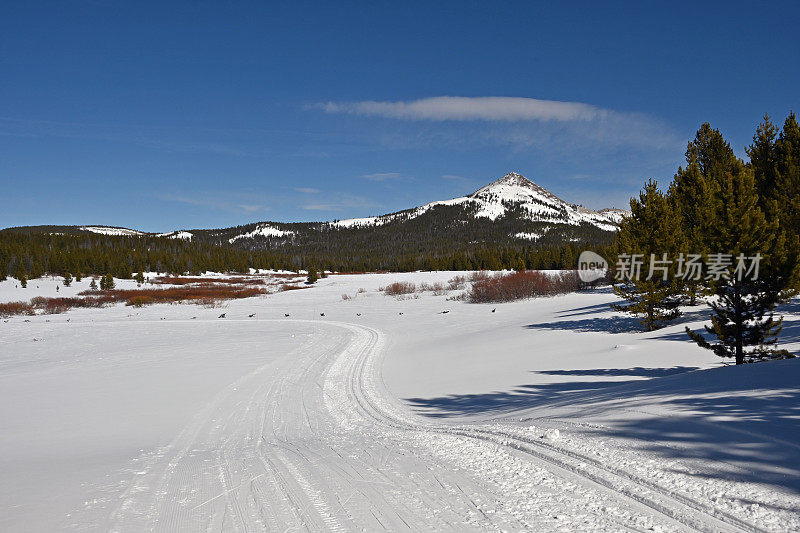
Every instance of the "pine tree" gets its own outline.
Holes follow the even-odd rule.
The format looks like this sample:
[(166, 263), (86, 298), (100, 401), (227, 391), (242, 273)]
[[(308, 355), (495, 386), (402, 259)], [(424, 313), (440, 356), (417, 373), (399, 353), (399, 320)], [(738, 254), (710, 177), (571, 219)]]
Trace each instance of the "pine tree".
[(112, 290), (115, 288), (115, 284), (113, 276), (109, 273), (108, 273), (101, 277), (100, 286), (100, 290)]
[[(710, 245), (720, 262), (729, 262), (730, 275), (711, 280), (711, 287), (717, 298), (709, 303), (712, 309), (712, 326), (706, 326), (706, 331), (716, 337), (716, 342), (710, 342), (701, 335), (686, 328), (687, 334), (700, 346), (711, 350), (719, 356), (734, 358), (737, 364), (768, 358), (791, 356), (788, 352), (775, 350), (776, 337), (780, 330), (782, 319), (775, 319), (773, 311), (778, 303), (793, 295), (787, 288), (796, 282), (800, 272), (787, 258), (792, 252), (790, 243), (776, 221), (768, 222), (759, 204), (759, 197), (752, 168), (740, 166), (719, 179), (709, 212), (709, 221), (704, 227)], [(758, 262), (758, 274), (756, 278), (753, 266)]]
[(82, 277), (83, 277), (82, 273), (79, 270), (78, 272), (75, 276), (75, 281), (79, 283), (82, 281)]
[(307, 279), (307, 283), (312, 284), (316, 283), (317, 282), (319, 278), (317, 270), (313, 267), (309, 267), (308, 272)]
[(759, 205), (769, 219), (775, 207), (771, 202), (777, 186), (777, 162), (776, 139), (778, 130), (771, 121), (769, 116), (765, 114), (762, 123), (758, 126), (751, 145), (745, 149), (750, 159), (750, 167), (753, 169), (757, 193), (759, 197)]
[(17, 276), (17, 277), (19, 281), (22, 288), (26, 288), (27, 286), (27, 277), (24, 271), (22, 269)]
[(795, 115), (792, 111), (786, 119), (775, 146), (776, 152), (777, 182), (775, 197), (782, 228), (796, 235), (800, 235), (800, 128)]
[[(620, 253), (628, 255), (631, 260), (620, 284), (614, 285), (614, 293), (630, 303), (624, 304), (612, 304), (612, 308), (638, 317), (649, 332), (680, 315), (681, 287), (676, 274), (676, 264), (670, 259), (678, 256), (683, 240), (679, 219), (671, 204), (653, 180), (649, 180), (637, 199), (631, 199), (631, 215), (622, 221), (618, 237), (618, 248)], [(632, 268), (637, 259), (643, 263), (640, 273)]]
[(697, 132), (694, 140), (689, 143), (686, 154), (687, 161), (697, 161), (701, 174), (707, 178), (712, 177), (723, 178), (727, 173), (735, 171), (739, 166), (740, 161), (735, 155), (730, 145), (718, 130), (711, 128), (710, 123), (703, 123)]
[(96, 281), (93, 277), (89, 286), (90, 291), (91, 290), (97, 290), (98, 288)]
[(63, 276), (63, 284), (66, 288), (67, 287), (71, 286), (72, 280), (73, 279), (70, 273), (66, 272)]
[[(682, 227), (684, 240), (680, 251), (685, 254), (702, 254), (706, 252), (706, 245), (702, 229), (702, 219), (708, 202), (709, 192), (707, 181), (700, 171), (696, 156), (687, 150), (687, 165), (685, 169), (680, 166), (668, 191), (668, 197)], [(705, 285), (702, 280), (698, 280), (691, 277), (682, 281), (683, 289), (687, 294), (691, 306), (697, 305), (697, 296), (703, 292)]]
[(145, 279), (143, 272), (140, 269), (139, 272), (134, 276), (134, 280), (140, 285), (144, 283)]

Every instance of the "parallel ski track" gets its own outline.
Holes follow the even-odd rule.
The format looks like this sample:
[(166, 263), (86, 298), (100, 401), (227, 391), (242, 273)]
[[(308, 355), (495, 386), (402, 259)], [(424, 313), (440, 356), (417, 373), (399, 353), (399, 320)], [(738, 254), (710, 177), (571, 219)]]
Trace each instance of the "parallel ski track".
[[(248, 397), (238, 400), (245, 408), (233, 411), (212, 430), (222, 437), (222, 448), (208, 451), (218, 464), (216, 489), (211, 479), (203, 478), (189, 456), (214, 407), (214, 402), (205, 408), (195, 422), (186, 427), (158, 467), (148, 473), (149, 484), (154, 500), (136, 500), (136, 483), (122, 496), (134, 509), (119, 508), (112, 518), (116, 523), (112, 530), (154, 529), (179, 530), (190, 524), (205, 530), (281, 530), (289, 522), (305, 529), (340, 531), (355, 525), (347, 504), (355, 494), (367, 506), (374, 496), (349, 482), (343, 482), (321, 472), (338, 471), (348, 463), (320, 465), (329, 451), (339, 454), (334, 448), (297, 447), (286, 433), (282, 409), (288, 407), (279, 401), (289, 399), (288, 388), (307, 387), (295, 407), (312, 436), (325, 429), (318, 426), (320, 422), (308, 416), (307, 400), (314, 402), (316, 393), (324, 393), (325, 381), (343, 392), (341, 408), (364, 420), (368, 426), (396, 431), (453, 435), (500, 446), (579, 486), (591, 488), (678, 529), (708, 532), (725, 531), (761, 532), (765, 530), (705, 502), (675, 492), (621, 468), (558, 446), (545, 440), (488, 425), (446, 424), (434, 422), (412, 413), (389, 395), (380, 374), (384, 340), (381, 332), (363, 325), (342, 322), (294, 319), (282, 321), (346, 329), (352, 336), (348, 344), (332, 347), (273, 382), (254, 387)], [(419, 515), (405, 503), (393, 502), (397, 508), (385, 507), (373, 510), (374, 524), (387, 529), (416, 527), (405, 519), (419, 519)], [(197, 487), (200, 496), (191, 507), (182, 507), (164, 499), (171, 485)], [(261, 368), (233, 385), (251, 383), (263, 372)], [(637, 530), (636, 525), (607, 516), (622, 529)], [(338, 382), (328, 376), (334, 363), (340, 365)], [(239, 426), (245, 432), (228, 438), (226, 431)], [(343, 500), (339, 495), (344, 486), (351, 495)], [(244, 428), (257, 412), (257, 423)], [(218, 512), (208, 512), (204, 506), (215, 506)], [(218, 510), (222, 501), (227, 512)], [(238, 464), (236, 475), (230, 469)], [(175, 471), (179, 462), (184, 468)]]
[(634, 474), (584, 455), (552, 445), (543, 439), (524, 437), (504, 430), (478, 426), (438, 424), (426, 420), (395, 405), (389, 399), (379, 371), (382, 354), (380, 347), (382, 335), (376, 330), (357, 324), (338, 323), (341, 327), (365, 332), (371, 339), (350, 366), (349, 381), (350, 394), (364, 416), (370, 417), (375, 423), (410, 431), (426, 431), (460, 436), (489, 442), (516, 450), (545, 464), (562, 475), (577, 476), (587, 482), (611, 492), (613, 496), (645, 506), (660, 515), (689, 529), (706, 532), (729, 531), (763, 532), (768, 531), (724, 511), (715, 508), (707, 503), (673, 491)]

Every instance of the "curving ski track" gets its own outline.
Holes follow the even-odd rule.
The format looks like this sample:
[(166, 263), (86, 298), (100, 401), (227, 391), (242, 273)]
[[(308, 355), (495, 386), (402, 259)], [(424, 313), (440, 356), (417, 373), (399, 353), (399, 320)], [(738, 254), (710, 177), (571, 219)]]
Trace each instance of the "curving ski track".
[(760, 531), (758, 526), (712, 508), (708, 503), (673, 492), (618, 468), (568, 450), (513, 427), (435, 423), (411, 413), (388, 395), (380, 375), (384, 338), (376, 329), (340, 322), (280, 321), (280, 328), (295, 326), (307, 336), (292, 355), (265, 365), (234, 382), (203, 408), (168, 447), (145, 459), (112, 517), (112, 531), (300, 531), (491, 530)]

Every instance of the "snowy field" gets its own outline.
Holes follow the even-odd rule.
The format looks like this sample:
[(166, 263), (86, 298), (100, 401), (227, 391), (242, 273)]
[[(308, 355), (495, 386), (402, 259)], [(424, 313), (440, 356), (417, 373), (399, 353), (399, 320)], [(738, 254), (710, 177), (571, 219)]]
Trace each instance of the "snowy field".
[[(61, 315), (14, 317), (0, 322), (0, 531), (190, 531), (291, 530), (774, 531), (800, 531), (800, 360), (723, 368), (718, 357), (693, 345), (682, 331), (685, 325), (698, 329), (708, 314), (704, 307), (691, 309), (673, 326), (651, 333), (637, 332), (635, 321), (607, 310), (614, 295), (599, 291), (495, 305), (471, 304), (427, 292), (397, 299), (377, 290), (395, 281), (446, 283), (457, 272), (329, 276), (312, 288), (226, 302), (221, 309), (187, 304), (73, 310)], [(88, 287), (88, 279), (55, 292), (58, 280), (31, 280), (24, 290), (12, 279), (0, 283), (0, 302), (74, 294)], [(786, 306), (783, 340), (791, 351), (800, 351), (800, 302)], [(117, 281), (119, 288), (135, 288), (133, 281)]]

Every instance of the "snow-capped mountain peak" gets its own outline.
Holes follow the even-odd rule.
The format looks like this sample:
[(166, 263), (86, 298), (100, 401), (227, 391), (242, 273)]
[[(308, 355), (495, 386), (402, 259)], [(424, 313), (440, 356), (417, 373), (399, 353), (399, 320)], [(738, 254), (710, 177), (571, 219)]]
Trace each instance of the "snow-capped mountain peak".
[(562, 204), (568, 204), (555, 195), (531, 181), (524, 176), (515, 172), (511, 172), (468, 196), (471, 198), (498, 201), (516, 202), (523, 201), (531, 198), (535, 198), (540, 200)]
[(409, 220), (420, 216), (437, 206), (455, 206), (460, 205), (474, 207), (472, 217), (494, 220), (505, 215), (513, 208), (521, 208), (525, 214), (525, 218), (534, 222), (558, 223), (576, 226), (586, 223), (607, 231), (614, 231), (625, 212), (621, 210), (606, 210), (596, 211), (567, 202), (518, 173), (511, 172), (469, 195), (448, 200), (434, 202), (406, 211), (375, 217), (343, 220), (332, 223), (333, 227), (378, 226), (397, 220)]

